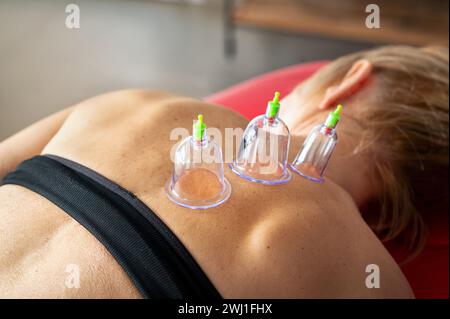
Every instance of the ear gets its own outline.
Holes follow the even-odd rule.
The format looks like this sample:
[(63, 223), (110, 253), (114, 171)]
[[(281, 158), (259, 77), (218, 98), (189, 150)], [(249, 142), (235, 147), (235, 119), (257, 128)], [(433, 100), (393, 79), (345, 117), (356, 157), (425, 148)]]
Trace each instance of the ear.
[(352, 67), (347, 73), (344, 78), (339, 85), (329, 87), (326, 91), (325, 95), (318, 107), (321, 110), (333, 107), (341, 100), (349, 97), (359, 91), (359, 90), (363, 85), (364, 81), (372, 74), (372, 64), (368, 60), (362, 59), (354, 63)]

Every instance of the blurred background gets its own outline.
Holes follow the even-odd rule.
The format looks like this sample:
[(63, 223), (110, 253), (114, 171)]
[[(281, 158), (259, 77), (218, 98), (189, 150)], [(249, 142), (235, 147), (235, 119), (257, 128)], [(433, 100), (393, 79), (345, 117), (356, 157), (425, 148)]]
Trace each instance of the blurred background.
[[(160, 89), (200, 98), (266, 72), (289, 65), (319, 60), (332, 59), (351, 52), (384, 44), (441, 45), (448, 47), (448, 0), (399, 0), (395, 1), (329, 0), (118, 0), (78, 0), (66, 1), (44, 0), (0, 0), (0, 141), (20, 129), (45, 116), (89, 97), (109, 91), (126, 88)], [(365, 7), (371, 3), (377, 3), (381, 10), (381, 29), (368, 29), (365, 24), (366, 16)], [(66, 29), (66, 5), (73, 3), (80, 7), (81, 29)]]

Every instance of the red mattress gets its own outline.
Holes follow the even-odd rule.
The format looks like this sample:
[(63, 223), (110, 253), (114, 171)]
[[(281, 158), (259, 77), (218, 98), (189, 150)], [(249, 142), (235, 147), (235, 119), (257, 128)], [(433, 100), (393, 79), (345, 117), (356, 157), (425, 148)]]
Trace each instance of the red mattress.
[[(209, 102), (222, 105), (238, 112), (250, 119), (264, 112), (267, 101), (271, 100), (275, 91), (280, 91), (282, 96), (288, 94), (296, 85), (309, 77), (322, 66), (327, 63), (323, 61), (293, 66), (275, 71), (252, 79), (215, 94), (206, 98)], [(449, 266), (448, 225), (448, 211), (437, 214), (427, 221), (430, 230), (430, 234), (424, 251), (415, 259), (401, 268), (412, 287), (417, 298), (449, 298)], [(402, 260), (407, 252), (406, 248), (397, 242), (388, 242), (386, 247), (397, 261)]]

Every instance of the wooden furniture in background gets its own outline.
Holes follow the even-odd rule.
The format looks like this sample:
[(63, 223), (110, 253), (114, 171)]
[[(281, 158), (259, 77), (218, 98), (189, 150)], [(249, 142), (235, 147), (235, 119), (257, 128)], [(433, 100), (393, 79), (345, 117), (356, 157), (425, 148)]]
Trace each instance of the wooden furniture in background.
[[(449, 5), (448, 0), (376, 0), (372, 1), (356, 0), (348, 0), (342, 1), (328, 0), (235, 0), (231, 15), (237, 26), (251, 26), (300, 33), (307, 33), (345, 39), (381, 43), (407, 44), (418, 45), (441, 45), (448, 46), (448, 29)], [(381, 29), (370, 29), (366, 27), (365, 22), (368, 13), (365, 12), (366, 6), (372, 2), (380, 7)]]

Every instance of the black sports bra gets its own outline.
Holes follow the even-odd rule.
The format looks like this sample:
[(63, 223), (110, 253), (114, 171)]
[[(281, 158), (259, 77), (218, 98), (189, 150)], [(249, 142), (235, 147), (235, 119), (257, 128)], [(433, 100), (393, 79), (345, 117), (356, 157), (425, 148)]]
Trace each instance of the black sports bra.
[(155, 213), (133, 194), (120, 186), (92, 170), (72, 161), (52, 155), (35, 157), (20, 164), (15, 171), (6, 176), (1, 184), (13, 184), (22, 186), (41, 195), (59, 207), (76, 220), (95, 236), (115, 258), (129, 276), (144, 298), (201, 299), (219, 299), (221, 296), (185, 247)]

